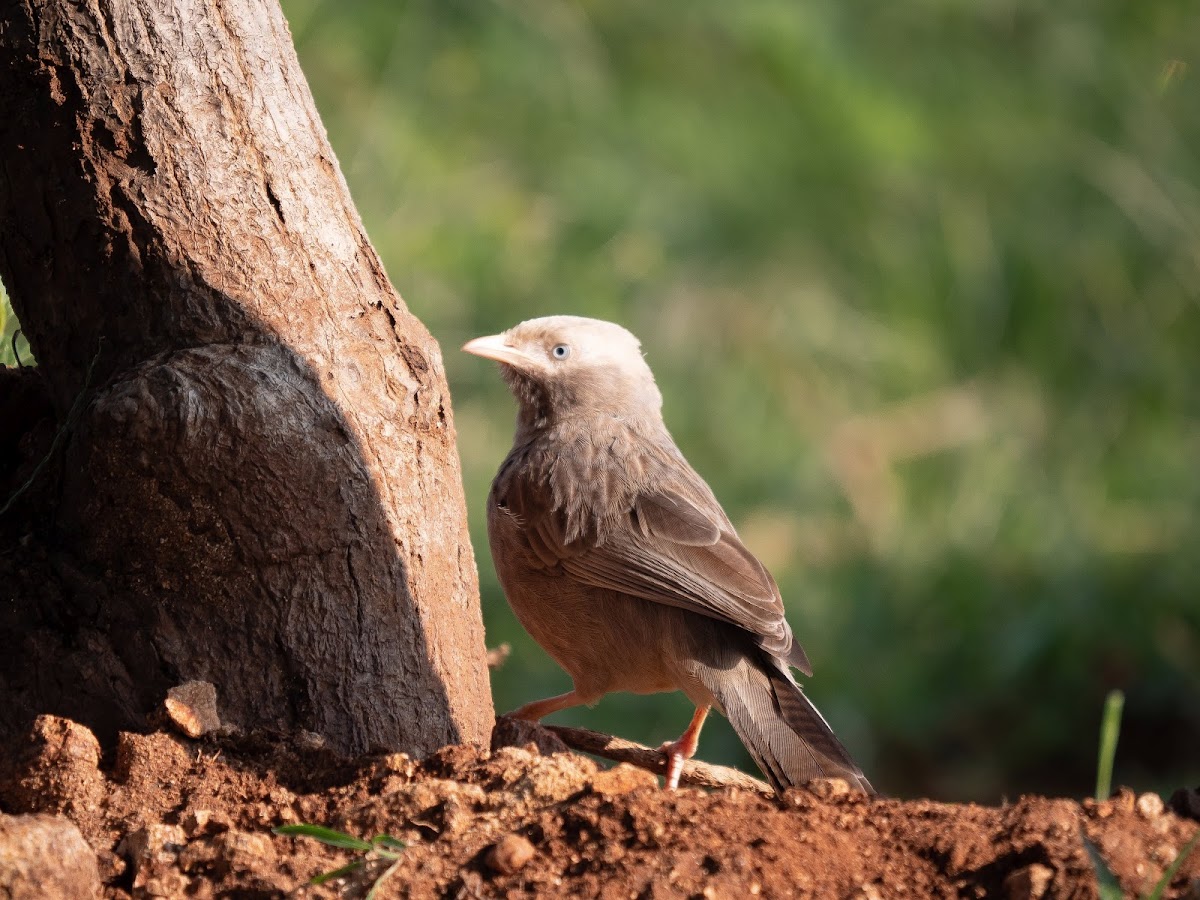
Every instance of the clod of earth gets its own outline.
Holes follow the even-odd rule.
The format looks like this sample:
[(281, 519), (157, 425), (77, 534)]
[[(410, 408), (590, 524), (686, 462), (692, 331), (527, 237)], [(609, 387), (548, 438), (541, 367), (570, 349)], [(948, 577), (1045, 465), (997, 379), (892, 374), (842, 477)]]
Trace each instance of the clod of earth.
[(221, 728), (222, 724), (218, 713), (215, 686), (209, 682), (192, 680), (185, 682), (169, 690), (163, 705), (168, 718), (181, 733), (188, 737), (197, 738)]
[[(408, 844), (377, 897), (729, 897), (865, 898), (922, 897), (1095, 898), (1095, 877), (1081, 841), (1081, 830), (1096, 845), (1130, 897), (1149, 890), (1199, 826), (1148, 796), (1125, 791), (1102, 803), (1028, 797), (998, 807), (870, 798), (855, 792), (792, 790), (781, 799), (739, 789), (662, 791), (651, 774), (623, 764), (607, 770), (568, 750), (545, 730), (524, 746), (448, 747), (419, 762), (401, 754), (347, 758), (270, 736), (214, 737), (193, 741), (168, 733), (124, 734), (106, 754), (85, 727), (44, 715), (23, 741), (0, 758), (0, 807), (15, 823), (81, 835), (71, 865), (94, 870), (105, 897), (361, 897), (364, 883), (351, 877), (310, 888), (308, 879), (348, 863), (351, 854), (310, 841), (273, 836), (271, 827), (301, 822), (321, 824), (367, 839), (386, 832)], [(1188, 858), (1165, 893), (1172, 900), (1197, 896), (1200, 858)], [(12, 860), (22, 847), (0, 834), (0, 860)]]

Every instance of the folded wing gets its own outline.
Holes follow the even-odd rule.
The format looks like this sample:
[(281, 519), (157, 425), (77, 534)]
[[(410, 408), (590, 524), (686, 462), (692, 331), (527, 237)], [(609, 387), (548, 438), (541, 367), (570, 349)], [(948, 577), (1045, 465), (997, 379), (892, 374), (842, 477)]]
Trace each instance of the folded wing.
[(632, 499), (619, 521), (598, 522), (578, 540), (564, 541), (566, 513), (551, 508), (548, 488), (518, 478), (508, 485), (502, 503), (517, 519), (532, 551), (547, 568), (558, 567), (584, 583), (688, 610), (741, 628), (755, 636), (761, 649), (811, 675), (811, 666), (786, 622), (779, 588), (762, 563), (741, 543), (706, 486), (680, 481), (643, 492)]

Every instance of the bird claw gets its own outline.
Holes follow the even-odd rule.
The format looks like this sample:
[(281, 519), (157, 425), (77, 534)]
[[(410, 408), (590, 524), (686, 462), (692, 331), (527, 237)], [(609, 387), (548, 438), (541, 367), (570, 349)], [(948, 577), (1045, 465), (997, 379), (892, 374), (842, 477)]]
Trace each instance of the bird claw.
[(674, 790), (678, 788), (685, 761), (693, 756), (697, 750), (699, 734), (709, 710), (707, 706), (697, 708), (686, 730), (679, 739), (662, 744), (660, 749), (666, 756), (665, 789)]
[(660, 750), (666, 755), (666, 767), (664, 789), (669, 790), (674, 790), (678, 788), (683, 766), (686, 758), (678, 741), (662, 743)]

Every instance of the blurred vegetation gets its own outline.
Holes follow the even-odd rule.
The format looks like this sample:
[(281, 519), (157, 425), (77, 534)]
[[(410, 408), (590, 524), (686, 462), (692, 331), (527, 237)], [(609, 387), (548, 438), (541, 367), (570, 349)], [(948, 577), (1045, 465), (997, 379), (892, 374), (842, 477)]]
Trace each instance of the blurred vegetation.
[[(883, 791), (991, 800), (1037, 789), (1084, 796), (1093, 782), (1099, 714), (1110, 687), (1128, 695), (1115, 781), (1162, 789), (1200, 782), (1200, 272), (1200, 8), (1189, 2), (930, 0), (886, 6), (858, 2), (463, 0), (283, 0), (302, 62), (368, 231), (408, 304), (442, 342), (452, 388), (490, 644), (511, 640), (516, 652), (493, 680), (499, 710), (568, 688), (567, 678), (520, 630), (499, 592), (488, 553), (483, 512), (488, 482), (510, 443), (513, 407), (492, 367), (457, 352), (464, 340), (541, 314), (572, 313), (616, 319), (639, 335), (665, 395), (665, 415), (683, 451), (714, 487), (749, 545), (775, 572), (816, 672), (807, 689)], [(617, 696), (559, 717), (651, 743), (677, 737), (691, 714), (685, 698)], [(701, 742), (701, 757), (751, 766), (728, 727), (713, 721)]]
[(20, 327), (4, 287), (0, 283), (0, 366), (30, 365), (35, 362), (24, 335), (19, 333)]
[[(1100, 710), (1110, 687), (1129, 697), (1115, 780), (1165, 789), (1200, 779), (1200, 186), (1200, 7), (1188, 2), (925, 1), (905, 4), (781, 0), (397, 2), (284, 0), (303, 64), (367, 228), (407, 302), (442, 342), (451, 381), (490, 642), (513, 641), (515, 654), (493, 678), (498, 709), (567, 689), (567, 678), (520, 631), (495, 583), (482, 516), (488, 482), (509, 444), (514, 409), (493, 367), (457, 352), (462, 341), (540, 314), (573, 313), (616, 319), (639, 335), (664, 392), (666, 419), (687, 456), (712, 484), (748, 543), (774, 570), (816, 671), (808, 689), (884, 791), (993, 799), (1037, 789), (1084, 795), (1092, 788)], [(678, 696), (616, 698), (559, 717), (653, 743), (678, 736), (691, 712)], [(710, 727), (700, 754), (749, 764), (729, 730)]]

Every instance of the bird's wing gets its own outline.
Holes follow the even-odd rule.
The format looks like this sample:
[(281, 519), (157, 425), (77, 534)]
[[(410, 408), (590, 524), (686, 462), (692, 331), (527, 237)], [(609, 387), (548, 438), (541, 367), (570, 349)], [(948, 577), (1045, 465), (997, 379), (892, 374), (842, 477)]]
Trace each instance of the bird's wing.
[(584, 583), (692, 611), (739, 627), (757, 636), (761, 647), (811, 675), (811, 666), (787, 625), (779, 589), (762, 563), (742, 544), (707, 488), (685, 482), (660, 485), (634, 496), (621, 520), (567, 542), (566, 513), (552, 508), (547, 488), (523, 479), (512, 480), (504, 504), (516, 516), (531, 550), (547, 568), (559, 567)]

